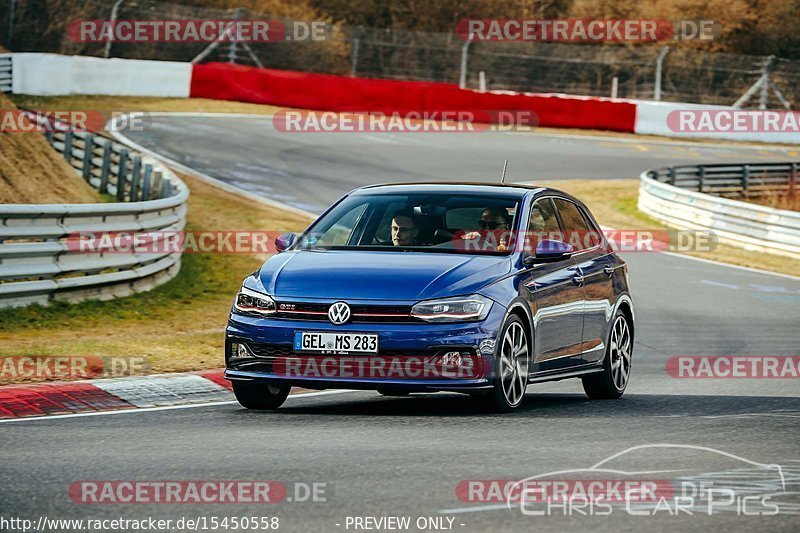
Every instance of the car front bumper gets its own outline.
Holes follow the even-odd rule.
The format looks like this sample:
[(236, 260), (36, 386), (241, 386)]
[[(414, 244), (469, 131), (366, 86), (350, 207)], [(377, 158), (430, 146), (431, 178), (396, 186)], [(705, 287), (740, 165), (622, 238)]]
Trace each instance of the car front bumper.
[[(494, 362), (494, 344), (507, 310), (495, 302), (486, 319), (480, 322), (464, 323), (353, 323), (342, 326), (335, 326), (326, 321), (301, 321), (252, 317), (231, 313), (226, 332), (226, 378), (233, 381), (251, 381), (313, 389), (332, 389), (336, 388), (373, 390), (380, 388), (413, 392), (452, 391), (473, 392), (491, 388), (491, 373)], [(431, 359), (454, 351), (470, 356), (470, 372), (454, 372), (431, 376), (417, 377), (411, 374), (404, 375), (388, 373), (376, 376), (372, 373), (322, 372), (314, 365), (315, 372), (287, 372), (285, 361), (290, 360), (300, 363), (307, 363), (311, 357), (324, 357), (331, 364), (328, 368), (338, 368), (339, 358), (366, 359), (369, 365), (375, 358), (388, 360)], [(294, 337), (296, 331), (317, 331), (359, 333), (377, 333), (379, 337), (379, 353), (375, 356), (305, 355), (294, 351)], [(246, 344), (249, 356), (238, 358), (231, 348), (233, 343)]]

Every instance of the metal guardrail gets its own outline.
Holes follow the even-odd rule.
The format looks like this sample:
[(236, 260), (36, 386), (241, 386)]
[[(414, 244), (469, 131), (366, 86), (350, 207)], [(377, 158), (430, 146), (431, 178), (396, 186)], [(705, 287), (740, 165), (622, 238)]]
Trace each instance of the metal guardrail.
[(12, 70), (13, 64), (13, 54), (0, 54), (0, 92), (6, 93), (7, 92), (12, 92), (13, 86)]
[(52, 145), (94, 188), (113, 197), (117, 202), (94, 204), (66, 204), (0, 205), (0, 307), (16, 307), (36, 303), (45, 304), (53, 300), (79, 301), (86, 299), (108, 299), (151, 289), (175, 276), (180, 268), (181, 252), (166, 249), (162, 252), (142, 253), (119, 251), (82, 251), (75, 244), (75, 236), (83, 232), (124, 233), (133, 236), (153, 232), (183, 230), (186, 220), (188, 188), (174, 173), (154, 159), (128, 150), (125, 146), (105, 138), (88, 133), (57, 133), (46, 135)]
[(800, 165), (796, 163), (684, 166), (648, 171), (641, 174), (638, 203), (639, 209), (656, 219), (678, 229), (713, 231), (721, 241), (750, 250), (763, 251), (800, 259), (800, 212), (777, 209), (723, 197), (728, 196), (749, 197), (776, 191), (796, 190)]
[(675, 166), (657, 170), (648, 171), (647, 175), (653, 179), (684, 189), (726, 197), (736, 198), (760, 195), (797, 189), (800, 178), (800, 162), (787, 163), (718, 164), (690, 166)]

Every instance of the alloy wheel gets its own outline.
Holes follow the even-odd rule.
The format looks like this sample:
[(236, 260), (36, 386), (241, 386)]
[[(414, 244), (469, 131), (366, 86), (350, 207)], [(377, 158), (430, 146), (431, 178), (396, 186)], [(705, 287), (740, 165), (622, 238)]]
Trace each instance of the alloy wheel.
[(528, 380), (529, 354), (528, 342), (525, 333), (521, 324), (513, 321), (507, 329), (502, 342), (500, 353), (500, 362), (499, 366), (500, 378), (503, 393), (509, 405), (515, 406), (521, 402), (525, 392)]
[(610, 350), (612, 377), (615, 387), (619, 390), (624, 390), (630, 374), (631, 364), (631, 338), (629, 328), (626, 320), (624, 316), (618, 316), (612, 329)]

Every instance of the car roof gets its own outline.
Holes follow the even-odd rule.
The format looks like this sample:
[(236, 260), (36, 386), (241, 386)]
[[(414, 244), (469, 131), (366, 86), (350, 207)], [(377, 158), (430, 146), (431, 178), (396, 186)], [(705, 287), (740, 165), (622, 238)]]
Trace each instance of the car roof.
[(411, 182), (407, 183), (390, 183), (365, 186), (355, 190), (350, 194), (405, 194), (426, 192), (431, 193), (447, 193), (451, 194), (458, 193), (473, 195), (481, 195), (486, 194), (520, 198), (528, 193), (533, 193), (537, 196), (555, 194), (581, 202), (569, 194), (556, 189), (529, 184), (513, 183), (506, 184), (479, 182)]

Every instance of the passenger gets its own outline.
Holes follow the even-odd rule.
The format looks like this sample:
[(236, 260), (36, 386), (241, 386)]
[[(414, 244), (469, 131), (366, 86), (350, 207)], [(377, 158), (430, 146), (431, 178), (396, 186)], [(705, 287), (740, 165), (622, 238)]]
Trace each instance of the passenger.
[(479, 222), (480, 229), (497, 230), (506, 230), (510, 229), (510, 219), (505, 208), (490, 207), (483, 210)]
[(496, 207), (488, 207), (482, 211), (478, 224), (479, 228), (484, 231), (475, 231), (467, 232), (463, 235), (462, 239), (477, 239), (488, 230), (493, 232), (498, 230), (503, 231), (510, 229), (510, 220), (505, 209)]

